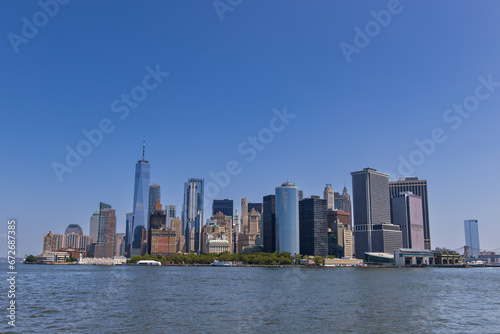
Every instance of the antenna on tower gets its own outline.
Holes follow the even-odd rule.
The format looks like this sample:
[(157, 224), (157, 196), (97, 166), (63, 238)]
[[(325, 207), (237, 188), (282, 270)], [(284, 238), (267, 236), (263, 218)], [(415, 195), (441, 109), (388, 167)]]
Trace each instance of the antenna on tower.
[(145, 137), (143, 137), (143, 150), (142, 159), (144, 162), (145, 154)]

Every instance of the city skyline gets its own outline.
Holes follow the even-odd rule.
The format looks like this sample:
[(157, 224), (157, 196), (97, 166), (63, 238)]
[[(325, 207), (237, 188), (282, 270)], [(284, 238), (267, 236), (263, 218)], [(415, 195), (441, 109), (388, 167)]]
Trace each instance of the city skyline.
[[(134, 164), (140, 159), (142, 137), (148, 137), (146, 158), (152, 165), (151, 183), (161, 184), (163, 205), (176, 205), (180, 217), (184, 182), (191, 177), (203, 178), (211, 198), (259, 202), (285, 180), (295, 181), (306, 197), (322, 194), (325, 184), (333, 184), (334, 191), (341, 193), (344, 184), (352, 195), (349, 172), (369, 166), (390, 175), (393, 182), (401, 175), (428, 180), (432, 247), (458, 248), (464, 245), (463, 220), (473, 216), (481, 222), (481, 246), (486, 249), (497, 248), (500, 221), (490, 203), (499, 197), (494, 187), (487, 187), (490, 169), (500, 163), (498, 123), (500, 103), (498, 59), (498, 3), (489, 1), (478, 3), (457, 2), (401, 1), (398, 14), (364, 47), (349, 56), (349, 63), (340, 45), (355, 45), (356, 32), (375, 20), (371, 13), (387, 9), (387, 1), (311, 3), (279, 0), (275, 2), (245, 1), (221, 19), (209, 1), (190, 5), (180, 2), (161, 2), (108, 4), (70, 2), (60, 6), (58, 13), (15, 51), (6, 35), (11, 32), (21, 36), (24, 22), (43, 9), (35, 2), (3, 2), (0, 24), (4, 31), (2, 72), (5, 77), (0, 93), (5, 138), (0, 153), (7, 161), (0, 168), (3, 190), (0, 199), (1, 219), (17, 218), (20, 254), (39, 252), (39, 238), (50, 229), (62, 233), (71, 222), (85, 227), (100, 202), (110, 203), (117, 212), (117, 231), (125, 231), (125, 215), (133, 209)], [(209, 213), (211, 203), (204, 203), (204, 212)], [(62, 218), (54, 219), (54, 206)]]

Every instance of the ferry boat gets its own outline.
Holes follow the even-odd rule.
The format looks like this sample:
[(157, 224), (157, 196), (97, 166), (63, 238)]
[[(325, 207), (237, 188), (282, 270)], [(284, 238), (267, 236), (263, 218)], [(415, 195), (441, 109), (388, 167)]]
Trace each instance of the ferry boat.
[(161, 266), (161, 262), (157, 261), (147, 260), (141, 260), (136, 263), (136, 265), (149, 266)]
[(216, 266), (227, 267), (231, 266), (229, 262), (220, 261), (216, 260), (214, 260), (211, 265), (212, 266)]

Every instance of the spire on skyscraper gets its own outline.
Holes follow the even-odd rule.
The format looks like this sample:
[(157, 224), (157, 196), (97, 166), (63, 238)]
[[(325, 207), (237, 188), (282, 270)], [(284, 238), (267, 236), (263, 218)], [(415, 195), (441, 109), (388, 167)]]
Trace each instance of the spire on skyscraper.
[(145, 158), (144, 160), (145, 156), (145, 137), (143, 137), (143, 150), (142, 159), (144, 162)]

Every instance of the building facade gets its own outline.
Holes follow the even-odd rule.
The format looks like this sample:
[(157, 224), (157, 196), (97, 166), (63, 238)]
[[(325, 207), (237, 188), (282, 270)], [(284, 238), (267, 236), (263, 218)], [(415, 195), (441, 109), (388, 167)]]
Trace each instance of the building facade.
[(428, 193), (427, 180), (419, 180), (418, 177), (407, 177), (403, 180), (393, 181), (389, 182), (389, 186), (390, 196), (396, 196), (403, 192), (412, 192), (413, 194), (422, 198), (422, 211), (424, 231), (424, 248), (430, 250), (431, 250), (431, 244), (430, 227), (429, 216)]
[(327, 211), (334, 210), (334, 190), (333, 192), (332, 184), (327, 184), (324, 190), (324, 200), (326, 200), (327, 204)]
[(167, 228), (172, 228), (172, 220), (177, 217), (176, 212), (176, 205), (166, 205), (165, 207), (165, 211), (167, 218)]
[(263, 196), (263, 246), (264, 252), (272, 253), (278, 250), (278, 235), (276, 232), (276, 227), (275, 200), (276, 196), (274, 195)]
[(352, 179), (353, 193), (354, 226), (355, 246), (355, 253), (357, 258), (363, 258), (365, 252), (374, 252), (372, 233), (373, 227), (376, 225), (386, 224), (391, 222), (390, 211), (389, 184), (389, 175), (379, 172), (372, 168), (366, 168), (361, 171), (351, 172)]
[(116, 219), (115, 210), (110, 207), (112, 206), (101, 202), (99, 212), (99, 231), (95, 257), (108, 258), (112, 258), (115, 256), (116, 228)]
[(233, 206), (233, 200), (226, 199), (220, 200), (215, 199), (213, 200), (212, 209), (212, 215), (216, 215), (218, 212), (222, 212), (224, 215), (233, 217), (232, 216), (234, 215)]
[(410, 192), (405, 192), (391, 197), (391, 220), (393, 224), (400, 226), (403, 238), (403, 247), (406, 249), (417, 249), (421, 250), (425, 249), (424, 236), (424, 231), (422, 209), (422, 197), (414, 195)]

